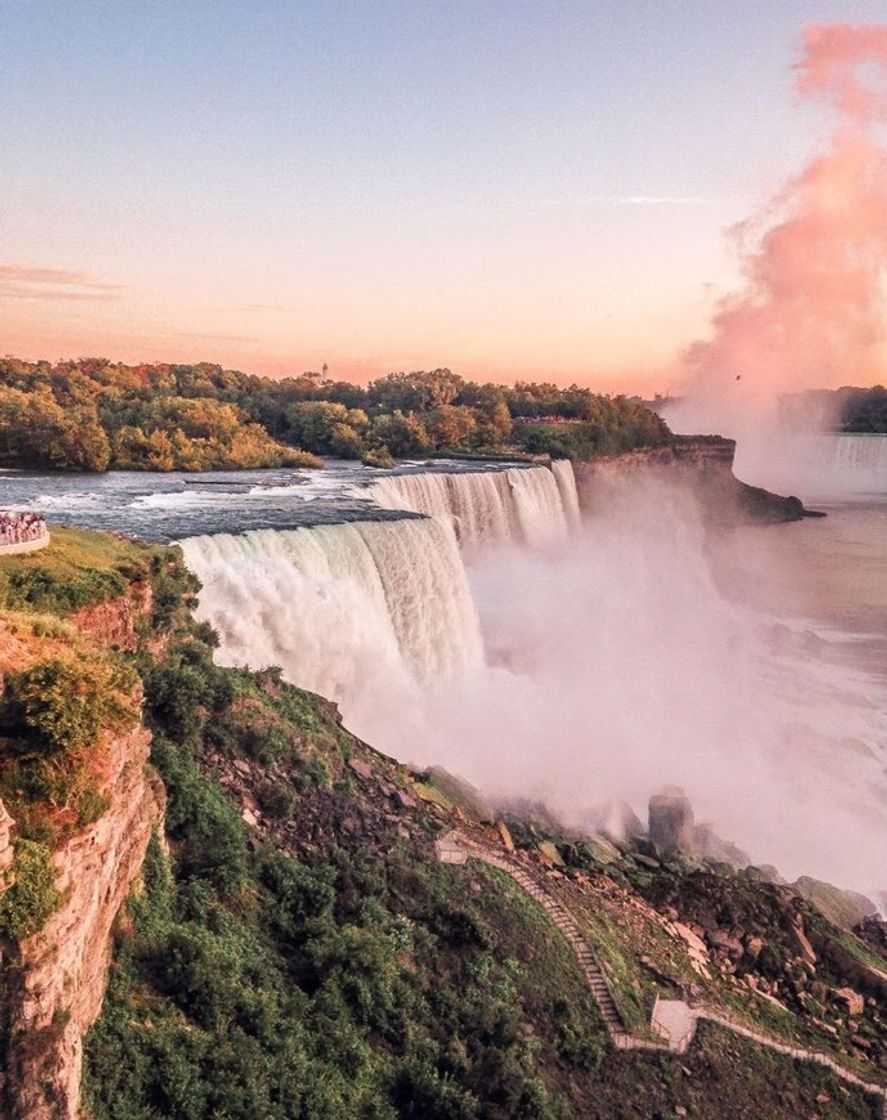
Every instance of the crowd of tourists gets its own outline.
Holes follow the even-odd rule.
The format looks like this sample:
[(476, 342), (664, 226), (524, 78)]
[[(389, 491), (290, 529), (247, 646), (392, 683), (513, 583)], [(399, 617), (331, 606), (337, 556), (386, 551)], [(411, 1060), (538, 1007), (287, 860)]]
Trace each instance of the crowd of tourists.
[(7, 545), (18, 544), (41, 539), (47, 532), (45, 519), (41, 514), (27, 512), (21, 513), (0, 511), (0, 547)]

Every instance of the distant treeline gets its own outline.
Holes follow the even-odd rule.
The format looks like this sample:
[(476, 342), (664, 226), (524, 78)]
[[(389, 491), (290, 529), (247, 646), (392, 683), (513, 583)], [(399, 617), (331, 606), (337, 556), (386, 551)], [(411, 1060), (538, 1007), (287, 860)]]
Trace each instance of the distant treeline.
[(581, 458), (667, 443), (671, 436), (664, 422), (637, 401), (600, 395), (583, 388), (521, 382), (510, 387), (469, 382), (446, 369), (389, 374), (363, 387), (310, 372), (277, 380), (223, 369), (214, 364), (128, 366), (101, 359), (34, 363), (8, 358), (0, 360), (0, 462), (2, 466), (102, 471), (109, 469), (202, 470), (321, 465), (316, 456), (355, 458), (377, 466), (389, 465), (392, 458), (441, 454), (503, 455), (525, 453)]
[(782, 398), (783, 412), (789, 422), (806, 426), (811, 424), (824, 425), (843, 432), (856, 433), (887, 434), (887, 389), (880, 384), (869, 388), (846, 386), (833, 390), (812, 390)]
[(869, 389), (853, 389), (838, 391), (846, 393), (841, 406), (841, 429), (847, 432), (887, 434), (887, 389), (883, 386), (877, 385)]

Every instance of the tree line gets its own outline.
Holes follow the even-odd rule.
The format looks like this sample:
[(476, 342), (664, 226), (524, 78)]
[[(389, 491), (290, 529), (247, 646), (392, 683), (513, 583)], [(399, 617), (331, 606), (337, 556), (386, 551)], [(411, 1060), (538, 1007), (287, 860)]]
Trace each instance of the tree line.
[(390, 466), (394, 458), (447, 454), (478, 455), (550, 454), (556, 457), (585, 458), (669, 442), (670, 434), (664, 422), (635, 399), (601, 395), (574, 385), (564, 389), (548, 382), (518, 382), (511, 386), (469, 381), (447, 369), (391, 373), (363, 387), (313, 372), (277, 379), (231, 371), (210, 363), (125, 365), (98, 358), (58, 362), (28, 362), (10, 357), (0, 360), (0, 466), (99, 471), (110, 469), (203, 470), (322, 465), (318, 455), (357, 459), (374, 466)]

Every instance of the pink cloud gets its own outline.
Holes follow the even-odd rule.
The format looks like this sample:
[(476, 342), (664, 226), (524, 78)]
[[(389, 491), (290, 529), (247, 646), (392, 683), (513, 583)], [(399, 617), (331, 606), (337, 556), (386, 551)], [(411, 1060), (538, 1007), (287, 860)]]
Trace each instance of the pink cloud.
[(111, 300), (119, 298), (121, 286), (98, 281), (85, 272), (12, 263), (0, 264), (0, 299), (48, 301), (74, 301)]

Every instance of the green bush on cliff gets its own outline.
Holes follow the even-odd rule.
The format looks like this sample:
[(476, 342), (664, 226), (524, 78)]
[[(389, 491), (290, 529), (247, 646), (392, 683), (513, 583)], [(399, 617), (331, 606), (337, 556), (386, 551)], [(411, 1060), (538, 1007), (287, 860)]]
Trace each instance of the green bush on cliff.
[(134, 682), (119, 670), (97, 660), (65, 659), (57, 657), (36, 664), (6, 678), (3, 702), (3, 723), (41, 753), (49, 755), (81, 751), (95, 744), (103, 727), (118, 730), (133, 725), (137, 717), (121, 691), (128, 683), (131, 688)]
[(41, 928), (58, 903), (60, 895), (55, 886), (53, 870), (50, 861), (50, 851), (46, 845), (25, 839), (18, 839), (15, 844), (13, 864), (11, 870), (11, 884), (0, 897), (0, 936), (18, 940), (33, 934)]
[(61, 527), (52, 525), (50, 545), (37, 552), (21, 555), (0, 557), (0, 606), (8, 609), (45, 612), (65, 616), (86, 607), (123, 596), (133, 581), (147, 580), (150, 568), (164, 550), (127, 540), (113, 534)]
[(85, 606), (120, 596), (126, 591), (127, 583), (121, 573), (114, 571), (89, 571), (79, 573), (61, 582), (48, 567), (33, 563), (27, 566), (23, 565), (8, 573), (0, 572), (0, 599), (5, 606), (14, 609), (35, 609), (65, 613), (69, 613)]
[(105, 730), (120, 733), (133, 727), (139, 717), (132, 698), (135, 681), (132, 671), (108, 658), (80, 652), (80, 656), (50, 656), (16, 673), (6, 674), (0, 706), (0, 733), (5, 741), (0, 767), (0, 794), (16, 821), (19, 836), (55, 845), (67, 832), (95, 821), (109, 804), (101, 790), (102, 735)]

